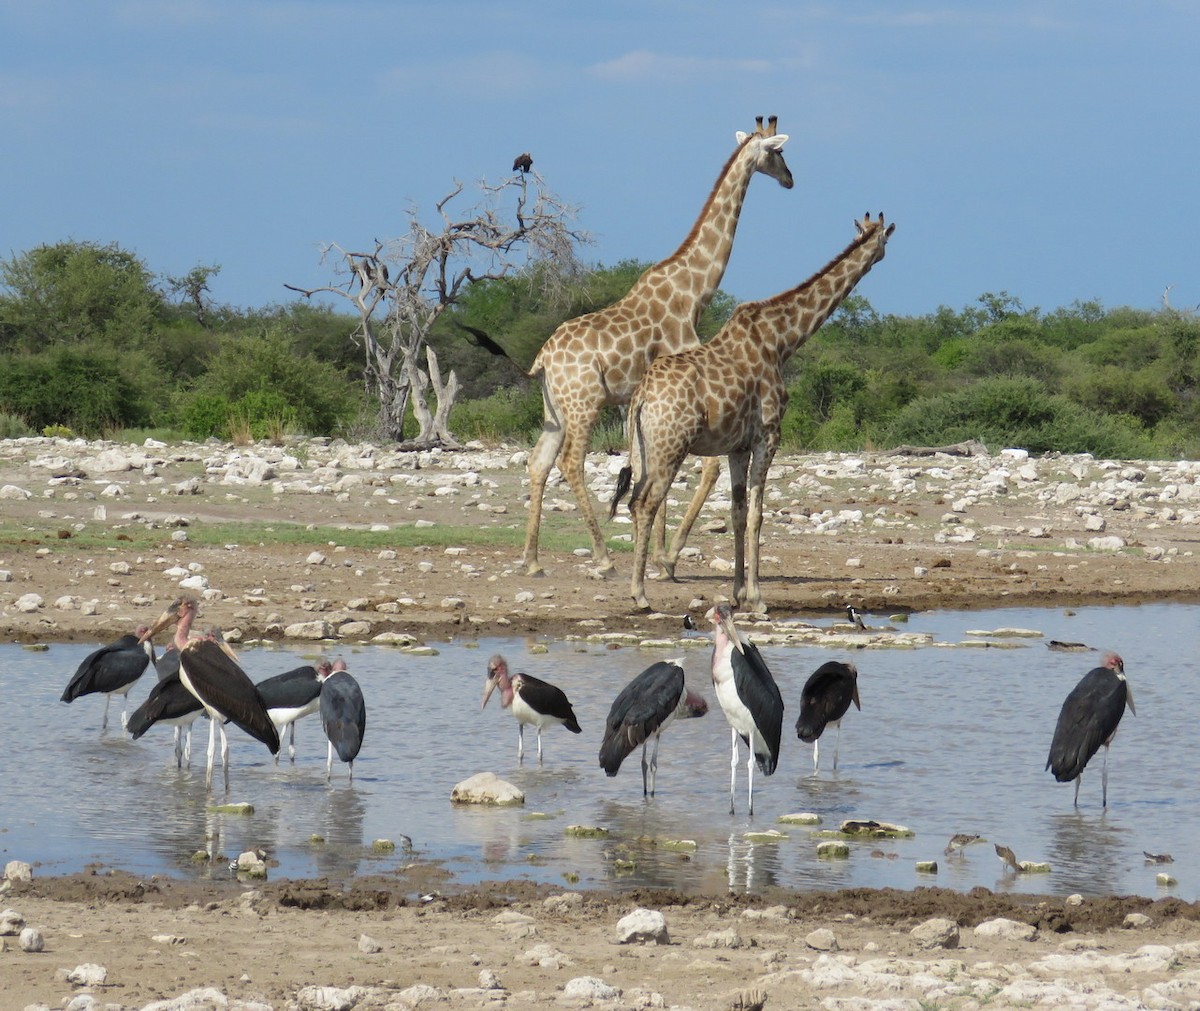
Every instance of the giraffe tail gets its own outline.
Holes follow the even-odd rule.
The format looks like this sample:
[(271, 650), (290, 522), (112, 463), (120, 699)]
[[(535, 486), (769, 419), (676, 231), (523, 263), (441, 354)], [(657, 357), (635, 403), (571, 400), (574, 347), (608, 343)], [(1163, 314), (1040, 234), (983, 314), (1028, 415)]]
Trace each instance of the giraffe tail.
[(626, 465), (619, 472), (613, 497), (610, 504), (609, 515), (610, 520), (615, 517), (620, 501), (628, 493), (632, 483), (632, 465)]

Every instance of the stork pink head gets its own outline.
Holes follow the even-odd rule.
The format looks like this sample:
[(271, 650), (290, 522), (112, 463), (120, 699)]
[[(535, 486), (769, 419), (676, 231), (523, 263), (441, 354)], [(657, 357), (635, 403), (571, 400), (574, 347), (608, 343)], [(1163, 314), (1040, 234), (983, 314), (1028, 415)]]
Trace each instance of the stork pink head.
[(1123, 659), (1116, 652), (1111, 652), (1105, 655), (1102, 666), (1111, 670), (1120, 675), (1124, 675), (1124, 668)]
[(488, 664), (486, 684), (481, 706), (481, 710), (485, 707), (493, 691), (499, 686), (501, 693), (501, 704), (503, 709), (510, 706), (513, 699), (514, 689), (509, 675), (507, 662), (502, 655), (497, 654), (490, 658)]

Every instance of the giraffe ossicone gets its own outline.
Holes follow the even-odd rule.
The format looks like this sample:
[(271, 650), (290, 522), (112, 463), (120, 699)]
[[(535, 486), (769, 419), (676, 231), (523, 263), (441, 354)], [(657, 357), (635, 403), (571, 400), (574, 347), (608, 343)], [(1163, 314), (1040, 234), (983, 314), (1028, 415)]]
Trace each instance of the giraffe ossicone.
[(592, 432), (604, 407), (626, 405), (646, 369), (654, 359), (699, 346), (696, 324), (721, 282), (731, 252), (738, 220), (751, 179), (759, 172), (777, 180), (783, 188), (792, 189), (793, 180), (782, 154), (787, 135), (777, 133), (777, 117), (771, 115), (765, 128), (759, 116), (754, 133), (737, 133), (738, 146), (727, 161), (690, 232), (672, 255), (646, 270), (623, 298), (606, 308), (564, 322), (541, 348), (528, 373), (543, 382), (544, 428), (528, 458), (529, 510), (523, 558), (526, 575), (537, 575), (543, 571), (537, 554), (546, 481), (556, 462), (572, 489), (592, 541), (592, 558), (598, 572), (607, 574), (613, 567), (585, 481), (585, 461)]

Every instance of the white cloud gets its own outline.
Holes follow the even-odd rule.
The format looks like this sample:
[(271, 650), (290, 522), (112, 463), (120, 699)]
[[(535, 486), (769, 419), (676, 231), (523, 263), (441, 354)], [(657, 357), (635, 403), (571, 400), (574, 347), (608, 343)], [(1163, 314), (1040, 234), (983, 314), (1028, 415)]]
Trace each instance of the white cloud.
[(588, 72), (604, 80), (633, 82), (662, 81), (707, 81), (723, 75), (768, 74), (772, 69), (771, 61), (760, 59), (732, 59), (666, 55), (645, 50), (635, 50), (609, 61), (593, 65)]

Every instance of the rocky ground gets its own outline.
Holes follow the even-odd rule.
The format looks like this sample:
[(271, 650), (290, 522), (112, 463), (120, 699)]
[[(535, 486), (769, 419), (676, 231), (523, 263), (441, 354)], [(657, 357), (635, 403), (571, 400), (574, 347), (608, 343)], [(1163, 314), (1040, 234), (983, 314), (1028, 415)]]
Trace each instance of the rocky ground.
[[(13, 882), (1, 899), (43, 942), (13, 933), (0, 953), (0, 1008), (368, 1008), (484, 1005), (726, 1008), (740, 1006), (857, 1008), (1200, 1007), (1200, 910), (1174, 900), (1029, 898), (930, 889), (752, 897), (588, 894), (575, 897), (507, 882), (419, 901), (420, 882), (360, 881), (349, 892), (317, 882), (248, 886), (136, 880), (99, 874)], [(678, 583), (652, 582), (647, 590), (658, 612), (635, 613), (627, 594), (629, 554), (617, 553), (618, 577), (600, 579), (579, 546), (587, 542), (565, 485), (548, 490), (546, 576), (527, 578), (518, 562), (524, 526), (524, 456), (519, 450), (476, 447), (459, 453), (408, 454), (318, 440), (289, 446), (140, 446), (29, 438), (0, 442), (0, 632), (5, 640), (105, 642), (151, 620), (181, 591), (201, 597), (204, 623), (220, 625), (233, 640), (313, 638), (351, 642), (511, 633), (554, 637), (582, 631), (631, 631), (650, 635), (729, 592), (728, 491), (718, 488), (680, 566)], [(772, 618), (839, 613), (848, 602), (870, 613), (1028, 604), (1068, 607), (1103, 602), (1198, 598), (1200, 464), (1102, 461), (1080, 456), (1032, 460), (1012, 452), (995, 456), (835, 455), (780, 457), (772, 471), (764, 533), (764, 592)], [(669, 943), (621, 943), (619, 922), (638, 906), (662, 913)], [(596, 455), (588, 468), (594, 494), (607, 501), (622, 459)]]

